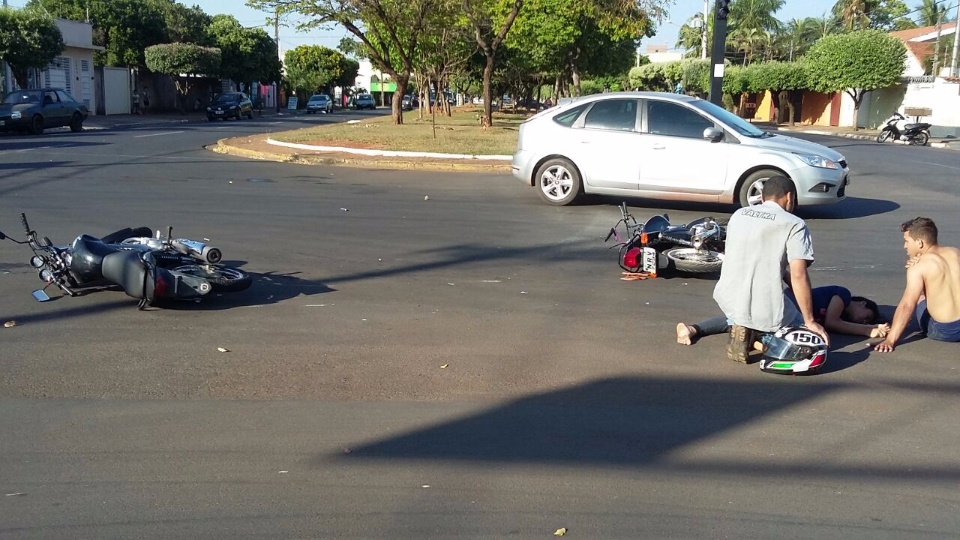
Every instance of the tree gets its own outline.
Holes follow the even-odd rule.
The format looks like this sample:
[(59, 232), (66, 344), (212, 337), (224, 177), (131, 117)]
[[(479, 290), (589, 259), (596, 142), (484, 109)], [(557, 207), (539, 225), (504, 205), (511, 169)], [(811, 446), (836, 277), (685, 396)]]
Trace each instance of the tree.
[(96, 65), (119, 66), (137, 66), (144, 65), (144, 48), (168, 41), (166, 22), (160, 2), (169, 0), (116, 0), (92, 2), (88, 0), (29, 0), (27, 6), (40, 7), (49, 13), (72, 20), (85, 21), (88, 13), (94, 29), (94, 44), (103, 46), (106, 50), (96, 52), (94, 56)]
[(167, 33), (167, 42), (192, 43), (205, 46), (214, 45), (213, 41), (207, 33), (207, 29), (213, 21), (212, 17), (207, 14), (197, 5), (189, 7), (171, 0), (161, 1), (161, 5), (165, 21)]
[(920, 27), (933, 26), (954, 20), (952, 14), (948, 13), (947, 3), (942, 0), (924, 0), (918, 9), (916, 15), (916, 22)]
[[(387, 74), (397, 83), (399, 90), (406, 87), (413, 69), (421, 34), (435, 30), (428, 25), (439, 0), (411, 0), (405, 1), (383, 0), (247, 0), (247, 6), (270, 12), (297, 13), (303, 16), (304, 20), (296, 26), (301, 30), (333, 24), (339, 24), (358, 39), (364, 46), (364, 53), (375, 67)], [(401, 108), (402, 92), (394, 92), (392, 104), (392, 119), (395, 124), (403, 124), (403, 118)]]
[(286, 52), (285, 59), (288, 81), (293, 89), (309, 93), (315, 93), (331, 85), (349, 81), (349, 86), (353, 85), (358, 71), (352, 70), (354, 63), (359, 70), (359, 65), (354, 61), (349, 61), (339, 51), (320, 46), (302, 45)]
[(472, 27), (475, 39), (485, 59), (482, 78), (483, 112), (480, 124), (484, 127), (492, 127), (492, 101), (491, 80), (498, 52), (522, 7), (524, 0), (508, 0), (504, 3), (487, 0), (463, 0), (463, 10)]
[(0, 60), (8, 63), (17, 85), (21, 88), (27, 88), (28, 70), (45, 68), (64, 50), (64, 44), (62, 35), (53, 18), (48, 14), (36, 9), (15, 10), (8, 8), (0, 8)]
[(778, 99), (778, 115), (775, 121), (780, 124), (785, 116), (792, 127), (795, 123), (795, 114), (794, 105), (795, 91), (806, 89), (810, 87), (810, 79), (804, 62), (765, 62), (751, 65), (754, 69), (749, 73), (750, 79), (748, 83), (750, 91), (757, 92), (770, 91), (772, 95)]
[(810, 82), (813, 89), (822, 92), (845, 91), (854, 101), (854, 127), (858, 128), (857, 122), (860, 106), (866, 91), (892, 86), (898, 83), (905, 68), (906, 47), (900, 40), (878, 30), (864, 30), (850, 33), (827, 36), (818, 41), (805, 56), (811, 78)]
[(916, 25), (907, 16), (910, 11), (902, 0), (838, 0), (833, 9), (833, 13), (847, 30), (877, 29), (888, 31), (912, 28)]
[(202, 76), (210, 76), (218, 72), (221, 64), (221, 54), (219, 49), (190, 44), (178, 43), (153, 45), (145, 49), (144, 54), (147, 68), (154, 72), (168, 75), (174, 80), (180, 99), (177, 100), (182, 112), (182, 100), (189, 92), (194, 78)]
[(223, 77), (239, 82), (279, 81), (281, 68), (276, 43), (261, 28), (251, 29), (243, 28), (237, 20), (231, 15), (220, 14), (213, 17), (207, 31), (208, 40), (221, 50), (221, 67), (218, 72)]

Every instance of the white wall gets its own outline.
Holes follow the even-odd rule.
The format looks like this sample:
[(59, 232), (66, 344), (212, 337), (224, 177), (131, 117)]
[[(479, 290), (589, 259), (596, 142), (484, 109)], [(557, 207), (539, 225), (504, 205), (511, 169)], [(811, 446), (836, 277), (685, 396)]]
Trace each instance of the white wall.
[(960, 136), (960, 82), (949, 82), (941, 77), (934, 80), (926, 79), (868, 93), (865, 97), (860, 110), (860, 123), (862, 127), (876, 128), (895, 111), (905, 115), (905, 108), (930, 108), (933, 115), (919, 118), (920, 122), (928, 122), (932, 124), (930, 131), (933, 137)]

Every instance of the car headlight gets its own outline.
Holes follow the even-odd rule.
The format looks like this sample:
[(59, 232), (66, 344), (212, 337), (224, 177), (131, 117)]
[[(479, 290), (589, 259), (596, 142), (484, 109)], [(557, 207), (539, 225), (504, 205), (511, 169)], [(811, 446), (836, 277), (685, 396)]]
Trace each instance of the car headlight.
[(211, 112), (213, 111), (212, 107), (207, 107), (206, 110), (207, 112)]
[(236, 105), (232, 105), (228, 108), (231, 110), (233, 110), (237, 108), (237, 106)]
[(811, 166), (820, 168), (833, 169), (840, 169), (839, 164), (825, 157), (813, 154), (807, 154), (795, 153), (796, 156), (802, 161)]
[(22, 115), (20, 111), (13, 111), (11, 114), (11, 119), (20, 119)]

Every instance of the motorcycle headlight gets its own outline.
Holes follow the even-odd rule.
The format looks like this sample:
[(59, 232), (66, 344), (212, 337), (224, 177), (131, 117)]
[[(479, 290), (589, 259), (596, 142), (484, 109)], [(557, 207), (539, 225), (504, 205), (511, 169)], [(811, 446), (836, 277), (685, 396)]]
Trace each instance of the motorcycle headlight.
[(840, 169), (839, 164), (825, 157), (813, 154), (808, 154), (794, 153), (800, 160), (809, 165), (814, 167), (830, 169)]
[(11, 119), (20, 119), (22, 115), (23, 114), (19, 111), (13, 111), (11, 114)]

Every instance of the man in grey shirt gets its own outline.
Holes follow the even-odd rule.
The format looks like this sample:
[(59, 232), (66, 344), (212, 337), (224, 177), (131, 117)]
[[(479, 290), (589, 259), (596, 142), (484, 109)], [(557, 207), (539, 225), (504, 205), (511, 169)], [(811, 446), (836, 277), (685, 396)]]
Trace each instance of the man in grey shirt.
[[(787, 177), (773, 176), (765, 182), (762, 193), (763, 203), (757, 206), (742, 208), (731, 217), (727, 229), (724, 263), (714, 293), (715, 300), (732, 325), (726, 354), (730, 360), (746, 363), (757, 332), (774, 332), (782, 327), (802, 325), (828, 339), (825, 330), (814, 319), (811, 291), (807, 267), (815, 260), (809, 231), (804, 221), (791, 213), (795, 209), (796, 199), (792, 182)], [(784, 296), (784, 274), (789, 269), (790, 283), (800, 311)]]

